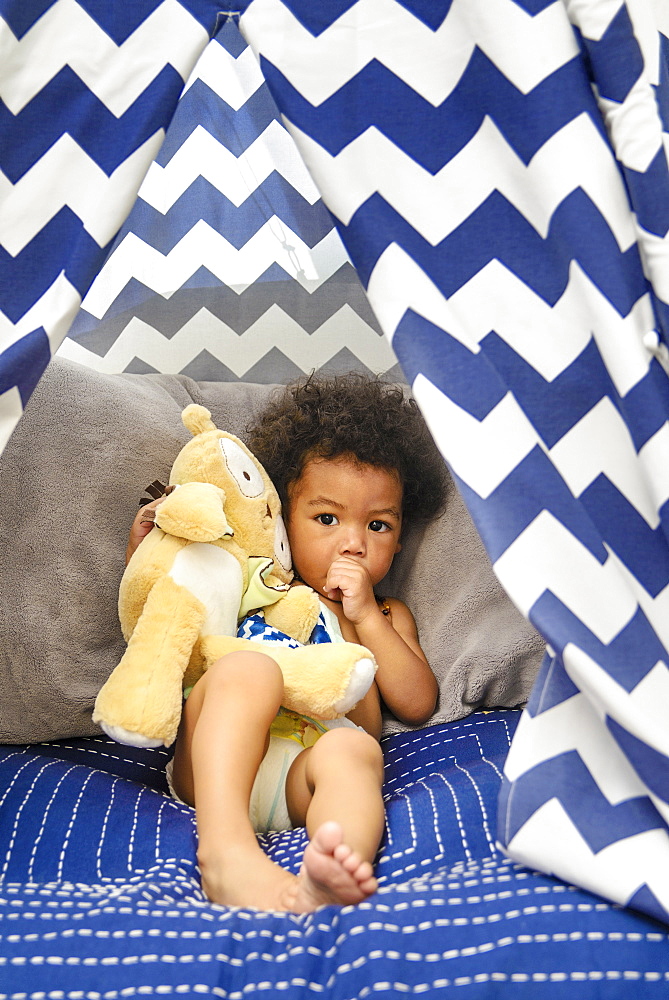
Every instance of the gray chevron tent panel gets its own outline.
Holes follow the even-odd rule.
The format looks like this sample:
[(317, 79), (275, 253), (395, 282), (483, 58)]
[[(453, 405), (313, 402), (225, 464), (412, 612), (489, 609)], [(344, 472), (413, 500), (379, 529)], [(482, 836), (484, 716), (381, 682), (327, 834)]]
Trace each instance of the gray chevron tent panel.
[(175, 372), (209, 380), (286, 381), (317, 367), (383, 372), (399, 367), (388, 341), (383, 337), (333, 222), (278, 112), (254, 54), (241, 35), (235, 18), (224, 18), (188, 78), (158, 154), (150, 166), (131, 211), (82, 304), (60, 353), (102, 371)]
[[(209, 0), (160, 0), (104, 5), (88, 0), (0, 0), (0, 419), (5, 443), (49, 360), (58, 349), (105, 371), (181, 371), (211, 378), (274, 380), (325, 362), (391, 371), (397, 357), (451, 469), (505, 589), (548, 641), (542, 673), (512, 742), (499, 807), (498, 839), (511, 858), (669, 921), (669, 560), (667, 501), (669, 497), (669, 172), (667, 166), (669, 22), (664, 4), (640, 0), (253, 0), (222, 20)], [(218, 92), (225, 79), (237, 96)]]

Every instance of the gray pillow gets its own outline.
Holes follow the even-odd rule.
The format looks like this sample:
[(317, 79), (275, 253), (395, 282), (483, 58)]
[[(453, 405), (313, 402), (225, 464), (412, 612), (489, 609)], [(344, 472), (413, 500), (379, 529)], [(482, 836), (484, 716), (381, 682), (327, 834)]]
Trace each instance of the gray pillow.
[[(250, 415), (262, 406), (273, 386), (198, 382), (181, 375), (104, 375), (64, 359), (54, 358), (33, 395), (0, 461), (0, 541), (4, 558), (0, 589), (0, 671), (0, 742), (19, 743), (95, 734), (91, 713), (96, 694), (124, 651), (116, 610), (128, 532), (144, 487), (157, 478), (166, 483), (175, 455), (190, 436), (180, 421), (181, 410), (192, 401), (206, 405), (218, 426), (243, 438)], [(380, 589), (403, 598), (415, 613), (423, 646), (440, 683), (441, 697), (435, 720), (454, 719), (484, 705), (515, 705), (527, 698), (542, 655), (543, 642), (514, 608), (497, 583), (468, 515), (454, 489), (444, 518), (407, 543)], [(389, 718), (386, 729), (405, 728)]]

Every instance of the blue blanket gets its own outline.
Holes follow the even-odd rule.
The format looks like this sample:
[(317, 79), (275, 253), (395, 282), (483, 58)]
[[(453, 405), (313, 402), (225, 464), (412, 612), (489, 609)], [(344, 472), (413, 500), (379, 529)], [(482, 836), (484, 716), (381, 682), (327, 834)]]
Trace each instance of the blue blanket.
[[(628, 998), (632, 989), (644, 997), (665, 997), (669, 988), (669, 945), (664, 927), (543, 874), (533, 873), (506, 859), (495, 846), (496, 813), (501, 771), (520, 713), (502, 710), (384, 739), (387, 831), (378, 855), (379, 892), (358, 907), (325, 907), (310, 915), (293, 915), (224, 908), (210, 903), (201, 891), (197, 866), (194, 812), (167, 797), (164, 772), (167, 750), (136, 750), (99, 738), (0, 749), (0, 997), (90, 998), (131, 996), (300, 997), (356, 998), (416, 995), (474, 997)], [(304, 830), (296, 830), (260, 838), (265, 849), (278, 863), (296, 871), (305, 842)]]

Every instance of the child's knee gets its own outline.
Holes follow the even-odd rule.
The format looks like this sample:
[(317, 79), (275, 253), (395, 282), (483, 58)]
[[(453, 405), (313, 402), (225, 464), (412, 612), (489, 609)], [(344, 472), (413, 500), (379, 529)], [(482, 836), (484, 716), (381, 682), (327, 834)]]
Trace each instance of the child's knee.
[(231, 687), (247, 689), (251, 691), (258, 690), (266, 694), (275, 691), (280, 697), (283, 691), (283, 678), (280, 668), (274, 659), (259, 650), (239, 650), (223, 656), (211, 665), (204, 676), (208, 689), (224, 690)]
[(322, 735), (312, 749), (312, 753), (317, 753), (322, 758), (326, 757), (336, 763), (338, 767), (345, 766), (349, 760), (352, 767), (366, 767), (378, 775), (380, 782), (383, 777), (383, 758), (381, 748), (377, 740), (366, 732), (358, 728), (342, 727), (337, 727)]

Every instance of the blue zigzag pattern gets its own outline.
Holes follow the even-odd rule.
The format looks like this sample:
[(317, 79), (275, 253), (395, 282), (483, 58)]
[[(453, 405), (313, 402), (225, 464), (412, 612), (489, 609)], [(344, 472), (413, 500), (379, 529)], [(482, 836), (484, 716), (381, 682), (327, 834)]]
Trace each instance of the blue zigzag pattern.
[[(532, 606), (531, 617), (537, 628), (550, 629), (552, 646), (561, 658), (568, 643), (574, 643), (583, 650), (597, 663), (606, 663), (608, 672), (626, 691), (631, 692), (665, 654), (663, 645), (644, 612), (639, 608), (629, 622), (607, 645), (600, 641), (567, 606), (549, 591), (545, 591)], [(537, 698), (528, 702), (528, 713), (534, 716), (563, 701), (577, 690), (564, 671), (564, 667), (560, 665), (559, 669), (564, 675), (564, 682), (556, 686), (562, 691), (559, 697), (544, 688), (540, 682), (536, 685)]]
[[(481, 341), (481, 348), (506, 385), (511, 389), (547, 447), (551, 447), (604, 397), (609, 398), (625, 420), (638, 451), (659, 428), (661, 419), (656, 407), (645, 407), (640, 392), (633, 398), (628, 394), (624, 399), (618, 393), (594, 341), (590, 340), (579, 356), (550, 382), (494, 332)], [(669, 407), (669, 388), (663, 379), (658, 386), (652, 376), (654, 372), (649, 374), (655, 394), (660, 388)], [(649, 429), (645, 410), (649, 408), (655, 421)], [(637, 430), (637, 417), (642, 421)], [(640, 388), (645, 379), (635, 388)]]
[[(47, 157), (59, 137), (67, 135), (82, 151), (73, 158), (72, 169), (59, 177), (61, 198), (68, 182), (75, 201), (81, 181), (80, 171), (87, 156), (109, 175), (152, 136), (168, 124), (184, 82), (166, 54), (165, 62), (135, 101), (122, 114), (114, 113), (85, 85), (71, 66), (62, 67), (14, 117), (5, 103), (0, 102), (0, 168), (10, 183), (24, 182), (21, 198), (25, 197), (28, 169)], [(49, 221), (19, 252), (0, 247), (0, 312), (9, 323), (19, 323), (30, 307), (39, 306), (34, 331), (8, 336), (14, 345), (0, 356), (4, 397), (0, 397), (0, 451), (4, 446), (18, 417), (11, 390), (16, 387), (23, 405), (50, 357), (65, 335), (71, 313), (99, 270), (109, 247), (100, 247), (66, 203), (55, 204)], [(125, 4), (101, 4), (94, 0), (86, 0), (78, 5), (119, 46), (154, 12), (159, 16), (163, 0), (140, 0), (128, 10)], [(25, 60), (44, 40), (45, 22), (39, 22), (55, 3), (35, 0), (21, 4), (4, 0), (0, 4), (3, 32), (12, 32), (25, 48)], [(196, 56), (188, 48), (202, 43), (201, 25), (213, 33), (219, 10), (210, 0), (183, 0), (184, 24), (190, 16), (198, 28), (187, 37), (162, 39), (166, 50), (185, 65)], [(100, 197), (108, 222), (123, 222), (122, 208)], [(122, 179), (128, 194), (142, 180), (126, 171)], [(41, 197), (48, 209), (49, 187), (33, 193), (38, 203)], [(56, 48), (73, 40), (66, 37), (49, 39)], [(0, 76), (9, 70), (7, 63), (0, 68)], [(117, 199), (125, 196), (117, 184)], [(50, 300), (47, 295), (60, 282)], [(121, 58), (117, 72), (124, 72)], [(48, 328), (48, 340), (41, 325)], [(91, 23), (93, 36), (98, 29)]]
[[(493, 563), (511, 546), (522, 531), (529, 526), (542, 511), (549, 512), (603, 565), (606, 560), (606, 553), (600, 536), (587, 513), (573, 495), (545, 453), (537, 446), (525, 457), (493, 492), (483, 500), (458, 477), (459, 487), (473, 515), (478, 515), (481, 521), (480, 531), (487, 545)], [(496, 526), (503, 522), (503, 530)]]
[[(123, 328), (134, 317), (153, 325), (167, 338), (174, 336), (204, 305), (209, 313), (242, 334), (267, 312), (267, 299), (258, 292), (265, 286), (271, 286), (271, 302), (287, 314), (296, 318), (307, 333), (312, 333), (322, 324), (324, 314), (337, 312), (346, 305), (372, 328), (376, 329), (374, 317), (362, 293), (358, 300), (351, 295), (351, 285), (356, 282), (351, 265), (346, 263), (334, 274), (332, 279), (313, 291), (307, 291), (289, 278), (285, 271), (274, 263), (244, 292), (231, 289), (204, 268), (200, 268), (177, 292), (178, 308), (174, 306), (174, 297), (167, 300), (155, 295), (153, 290), (134, 278), (129, 281), (105, 315), (104, 324), (83, 309), (76, 316), (69, 335), (82, 344), (87, 344), (86, 334), (92, 331), (95, 335), (95, 350), (106, 352), (119, 336)], [(112, 321), (118, 316), (118, 325)]]
[(663, 591), (669, 581), (669, 548), (667, 544), (667, 529), (669, 521), (665, 516), (656, 529), (652, 529), (636, 509), (604, 475), (599, 475), (582, 495), (583, 506), (599, 529), (603, 538), (611, 547), (651, 597), (655, 598)]
[[(557, 706), (580, 694), (580, 690), (567, 673), (560, 657), (551, 655), (547, 649), (545, 654), (532, 692), (525, 707), (525, 713), (532, 718)], [(559, 616), (565, 607), (551, 593), (545, 593), (534, 606), (533, 615), (537, 616), (537, 610), (543, 602), (557, 602), (556, 607)]]
[[(394, 340), (395, 348), (412, 382), (420, 373), (429, 374), (434, 384), (451, 399), (481, 421), (501, 400), (507, 391), (511, 390), (530, 417), (539, 436), (549, 449), (604, 397), (610, 399), (625, 421), (635, 447), (638, 452), (664, 424), (664, 408), (656, 405), (658, 395), (669, 403), (666, 379), (656, 363), (651, 364), (647, 374), (621, 399), (592, 339), (578, 357), (550, 383), (496, 334), (491, 333), (481, 341), (481, 352), (475, 353), (422, 317), (408, 310), (398, 326)], [(439, 367), (431, 371), (430, 358), (439, 359)]]
[[(321, 253), (337, 262), (332, 237), (336, 235), (333, 219), (317, 197), (307, 172), (291, 150), (292, 141), (280, 121), (279, 112), (258, 67), (254, 76), (249, 50), (232, 19), (228, 18), (211, 41), (201, 77), (197, 67), (176, 109), (156, 161), (129, 216), (117, 236), (109, 255), (109, 266), (124, 285), (112, 301), (90, 308), (105, 311), (100, 323), (89, 312), (86, 300), (70, 331), (70, 338), (99, 358), (119, 340), (116, 356), (128, 354), (124, 321), (145, 317), (150, 330), (137, 350), (149, 365), (159, 333), (170, 339), (179, 332), (160, 300), (160, 293), (169, 293), (172, 310), (186, 324), (193, 314), (189, 301), (206, 303), (210, 313), (240, 334), (249, 326), (247, 297), (229, 289), (208, 261), (190, 273), (188, 264), (182, 261), (183, 274), (164, 279), (178, 285), (163, 288), (158, 273), (155, 289), (135, 278), (133, 270), (145, 268), (142, 244), (166, 257), (185, 239), (204, 223), (225, 238), (227, 246), (245, 255), (250, 241), (259, 234), (257, 255), (266, 254), (268, 265), (255, 283), (263, 310), (251, 309), (257, 319), (272, 305), (262, 287), (265, 282), (292, 286), (292, 291), (275, 295), (295, 324), (310, 333), (342, 309), (342, 322), (349, 326), (344, 305), (350, 305), (367, 325), (372, 317), (362, 315), (356, 300), (357, 288), (341, 269), (316, 275), (316, 263)], [(295, 280), (294, 266), (306, 277), (303, 246), (316, 251), (308, 274), (329, 286), (320, 295), (310, 291), (308, 304), (301, 284)], [(240, 88), (249, 95), (238, 108), (239, 92), (232, 106), (218, 90), (235, 70), (234, 62), (241, 59)], [(197, 340), (175, 342), (181, 365), (186, 348), (196, 362), (199, 357)], [(332, 293), (340, 272), (346, 283), (346, 297)], [(204, 170), (201, 163), (202, 144), (213, 151)], [(210, 308), (214, 290), (220, 289), (219, 308)], [(216, 359), (227, 377), (235, 377), (222, 358)], [(267, 175), (267, 165), (274, 154), (278, 167)], [(370, 336), (378, 340), (376, 328), (370, 325)], [(205, 330), (204, 343), (211, 345), (210, 335)], [(293, 233), (301, 246), (293, 248)], [(222, 77), (212, 78), (218, 66)], [(341, 262), (347, 258), (340, 245)], [(240, 356), (245, 344), (240, 338)], [(299, 357), (288, 357), (299, 365)], [(270, 265), (274, 253), (280, 256)]]
[(315, 36), (317, 36), (327, 29), (342, 15), (355, 6), (357, 0), (331, 0), (327, 8), (313, 3), (305, 3), (300, 0), (288, 0), (284, 4), (301, 24)]
[[(582, 831), (587, 831), (587, 837), (594, 854), (615, 842), (648, 830), (666, 829), (664, 821), (646, 797), (632, 798), (612, 806), (602, 793), (577, 751), (571, 751), (540, 764), (528, 771), (514, 783), (513, 821), (506, 832), (510, 841), (530, 816), (553, 798), (558, 797), (576, 827)], [(506, 806), (507, 792), (503, 790), (500, 797), (500, 804)]]
[(581, 40), (590, 61), (592, 72), (597, 81), (598, 90), (602, 97), (617, 102), (622, 102), (640, 77), (644, 67), (644, 60), (638, 43), (635, 38), (632, 23), (627, 8), (623, 5), (611, 21), (601, 38), (594, 40), (581, 36)]
[(38, 0), (29, 4), (17, 4), (9, 0), (0, 0), (0, 16), (4, 19), (18, 39), (22, 38), (30, 29), (57, 0)]
[(669, 774), (666, 767), (666, 757), (654, 750), (641, 740), (632, 735), (614, 720), (608, 717), (607, 722), (609, 730), (613, 735), (638, 773), (642, 775), (650, 791), (664, 802), (669, 804)]
[[(407, 316), (397, 331), (395, 341), (399, 356), (404, 359), (405, 323), (410, 331), (412, 349), (431, 353), (432, 364), (438, 363), (438, 373), (432, 380), (443, 392), (481, 420), (511, 391), (549, 449), (603, 398), (609, 398), (627, 420), (628, 429), (634, 429), (637, 409), (619, 396), (592, 339), (577, 359), (550, 383), (494, 333), (483, 339), (478, 355), (416, 316), (409, 328)], [(669, 549), (665, 540), (666, 523), (652, 529), (624, 495), (603, 475), (597, 476), (577, 502), (542, 450), (536, 447), (484, 501), (463, 482), (460, 488), (486, 539), (491, 559), (496, 560), (543, 509), (549, 511), (603, 563), (605, 556), (600, 539), (609, 543), (653, 598), (669, 583)], [(656, 406), (652, 411), (657, 421), (662, 417)], [(666, 396), (669, 389), (664, 378), (662, 387)], [(645, 435), (637, 447), (646, 443)], [(642, 434), (648, 431), (644, 421)]]
[(0, 396), (14, 387), (18, 388), (23, 406), (27, 404), (28, 400), (51, 357), (50, 344), (44, 329), (40, 328), (27, 335), (0, 353)]
[[(68, 279), (81, 295), (85, 294), (106, 256), (108, 248), (101, 248), (93, 238), (88, 235), (81, 221), (69, 208), (65, 207), (58, 212), (26, 246), (20, 253), (13, 257), (0, 246), (0, 269), (2, 293), (2, 312), (16, 324), (34, 303), (51, 285), (60, 273), (64, 272)], [(26, 275), (30, 276), (30, 282), (25, 281)]]
[[(98, 0), (77, 0), (78, 5), (94, 20), (98, 23), (116, 44), (120, 45), (162, 4), (163, 0), (136, 0), (131, 4), (124, 4), (121, 10), (119, 4), (107, 4)], [(28, 3), (17, 3), (12, 0), (1, 0), (0, 5), (0, 15), (8, 24), (17, 38), (21, 39), (58, 0), (32, 0)], [(218, 5), (212, 4), (211, 0), (180, 0), (183, 6), (208, 30), (213, 30)], [(248, 4), (238, 2), (234, 6), (241, 11)]]
[[(283, 0), (284, 6), (288, 8), (297, 20), (316, 37), (322, 34), (340, 17), (356, 5), (357, 0), (331, 0), (325, 9), (307, 0)], [(400, 0), (400, 5), (410, 12), (434, 31), (441, 26), (449, 14), (453, 0)], [(532, 15), (536, 15), (551, 4), (554, 0), (514, 0), (518, 6)]]
[(624, 175), (629, 188), (633, 192), (635, 210), (639, 224), (649, 232), (662, 237), (669, 231), (669, 194), (665, 183), (667, 170), (666, 156), (663, 149), (660, 149), (645, 172), (636, 171), (628, 167), (624, 167)]
[[(480, 49), (475, 49), (457, 88), (436, 108), (380, 62), (373, 61), (339, 90), (316, 107), (295, 89), (279, 70), (266, 59), (261, 57), (261, 67), (273, 94), (278, 95), (281, 110), (291, 121), (334, 156), (372, 125), (429, 171), (435, 173), (461, 151), (479, 130), (486, 115), (490, 116), (521, 160), (527, 164), (550, 137), (585, 111), (605, 141), (605, 130), (580, 60), (577, 56), (524, 95)], [(361, 92), (366, 94), (365, 102), (357, 99)]]
[(475, 353), (439, 327), (412, 311), (407, 311), (396, 329), (393, 343), (409, 379), (412, 383), (418, 374), (428, 370), (427, 358), (434, 359), (436, 365), (429, 364), (430, 375), (435, 385), (446, 395), (481, 421), (503, 398), (507, 390), (503, 382), (492, 369), (484, 352)]
[[(184, 81), (171, 66), (166, 66), (148, 87), (122, 115), (116, 116), (89, 89), (69, 67), (64, 67), (36, 97), (34, 97), (16, 117), (0, 102), (0, 134), (4, 137), (0, 149), (0, 166), (12, 183), (16, 183), (54, 144), (62, 135), (67, 134), (109, 175), (160, 128), (166, 128), (174, 111)], [(79, 106), (80, 114), (73, 118), (72, 103)]]
[[(494, 333), (481, 342), (482, 352), (475, 354), (419, 317), (406, 315), (397, 330), (394, 343), (399, 356), (411, 376), (425, 369), (439, 389), (480, 420), (493, 410), (510, 388), (547, 447), (551, 447), (604, 397), (609, 398), (627, 420), (630, 431), (635, 427), (638, 408), (620, 399), (592, 339), (581, 355), (550, 384)], [(485, 500), (460, 480), (460, 489), (495, 562), (543, 510), (552, 513), (602, 564), (607, 557), (601, 541), (608, 542), (653, 598), (669, 583), (669, 551), (666, 538), (666, 520), (653, 530), (622, 493), (603, 475), (598, 475), (577, 501), (541, 448), (535, 447)], [(532, 621), (545, 629), (551, 624), (551, 642), (560, 645), (553, 632), (557, 625), (557, 616), (540, 619), (531, 613)], [(430, 368), (413, 367), (406, 357), (411, 350), (413, 365), (417, 356), (430, 357)], [(648, 428), (645, 419), (637, 436), (637, 447), (644, 445)], [(655, 405), (651, 410), (658, 430), (664, 412)], [(593, 657), (601, 663), (603, 652), (600, 643)], [(667, 393), (666, 380), (662, 375), (662, 390)]]
[[(247, 199), (238, 207), (205, 178), (199, 176), (171, 207), (167, 215), (155, 209), (140, 198), (134, 206), (128, 230), (141, 235), (146, 242), (164, 254), (168, 254), (194, 225), (194, 205), (201, 206), (198, 220), (207, 223), (216, 231), (225, 235), (226, 241), (240, 250), (268, 220), (277, 217), (313, 249), (333, 228), (333, 221), (319, 201), (315, 207), (305, 199), (279, 174), (274, 173), (249, 193)], [(125, 226), (119, 242), (127, 230)]]
[[(381, 255), (391, 243), (398, 243), (417, 262), (448, 298), (493, 259), (498, 259), (549, 304), (554, 305), (568, 285), (570, 263), (575, 260), (623, 317), (649, 288), (641, 266), (638, 247), (634, 244), (625, 252), (621, 252), (606, 220), (583, 191), (575, 191), (555, 210), (547, 237), (543, 239), (519, 211), (498, 192), (493, 193), (459, 226), (434, 248), (391, 206), (380, 195), (373, 195), (354, 215), (349, 225), (339, 227), (345, 244), (365, 286)], [(565, 245), (571, 249), (568, 255), (563, 252)]]
[[(279, 121), (278, 111), (266, 85), (261, 86), (248, 99), (239, 111), (225, 103), (225, 98), (218, 95), (201, 79), (197, 79), (180, 99), (179, 112), (174, 118), (156, 159), (156, 163), (165, 166), (197, 127), (202, 125), (203, 117), (207, 120), (208, 130), (224, 148), (237, 157), (241, 156), (258, 138), (272, 122)], [(211, 112), (212, 107), (216, 109), (215, 117)]]

